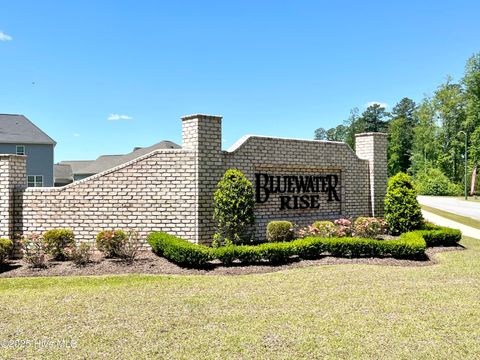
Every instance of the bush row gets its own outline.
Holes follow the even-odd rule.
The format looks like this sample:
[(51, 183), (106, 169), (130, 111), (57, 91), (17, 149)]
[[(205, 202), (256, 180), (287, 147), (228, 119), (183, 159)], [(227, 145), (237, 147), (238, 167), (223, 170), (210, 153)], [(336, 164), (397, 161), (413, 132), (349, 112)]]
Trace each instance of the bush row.
[(264, 261), (274, 264), (286, 263), (292, 256), (297, 256), (303, 259), (314, 259), (327, 254), (340, 257), (367, 257), (390, 256), (405, 259), (420, 259), (425, 256), (426, 244), (420, 233), (414, 232), (402, 234), (398, 240), (378, 240), (359, 238), (324, 238), (316, 237), (300, 239), (289, 242), (266, 243), (259, 245), (232, 245), (216, 248), (193, 244), (187, 241), (165, 233), (157, 232), (149, 235), (147, 240), (155, 253), (166, 258), (171, 261), (182, 266), (193, 267), (203, 267), (213, 260), (218, 259), (225, 265), (231, 265), (236, 259), (243, 264), (250, 264)]

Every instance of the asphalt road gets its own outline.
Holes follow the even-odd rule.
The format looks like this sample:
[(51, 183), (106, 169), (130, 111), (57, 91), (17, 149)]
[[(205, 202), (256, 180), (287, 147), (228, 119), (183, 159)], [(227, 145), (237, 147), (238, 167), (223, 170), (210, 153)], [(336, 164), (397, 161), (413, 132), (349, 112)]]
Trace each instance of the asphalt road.
[(475, 219), (480, 220), (480, 202), (468, 201), (463, 200), (456, 198), (448, 197), (426, 196), (418, 196), (419, 203), (428, 206), (449, 212), (468, 217)]

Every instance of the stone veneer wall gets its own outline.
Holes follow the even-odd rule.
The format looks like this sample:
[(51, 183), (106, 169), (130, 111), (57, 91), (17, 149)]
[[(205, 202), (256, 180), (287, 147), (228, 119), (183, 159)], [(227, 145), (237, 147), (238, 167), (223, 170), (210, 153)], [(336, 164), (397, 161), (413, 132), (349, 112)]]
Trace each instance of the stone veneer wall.
[(97, 233), (101, 230), (115, 228), (138, 230), (143, 238), (151, 231), (164, 231), (188, 239), (194, 239), (196, 226), (195, 211), (196, 195), (195, 191), (196, 175), (194, 167), (195, 154), (190, 150), (159, 150), (105, 172), (60, 188), (27, 188), (17, 190), (15, 205), (16, 209), (15, 228), (20, 233), (42, 232), (51, 228), (62, 227), (73, 229), (77, 240), (93, 242)]
[(266, 172), (277, 175), (308, 175), (339, 174), (339, 194), (341, 202), (326, 202), (326, 196), (321, 197), (319, 209), (279, 210), (278, 202), (274, 199), (256, 206), (256, 237), (265, 238), (266, 225), (273, 220), (289, 220), (301, 226), (308, 225), (317, 220), (364, 216), (370, 215), (370, 191), (368, 161), (359, 159), (346, 143), (322, 141), (311, 141), (262, 137), (248, 137), (230, 152), (224, 152), (224, 169), (235, 168), (240, 170), (255, 184), (254, 174), (260, 172)]

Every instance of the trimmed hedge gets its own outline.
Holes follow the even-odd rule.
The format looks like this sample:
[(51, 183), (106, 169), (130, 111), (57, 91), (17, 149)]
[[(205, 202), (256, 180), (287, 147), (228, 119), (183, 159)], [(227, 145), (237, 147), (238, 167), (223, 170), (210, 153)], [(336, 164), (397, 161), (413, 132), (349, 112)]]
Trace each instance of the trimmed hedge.
[(161, 232), (156, 232), (149, 235), (147, 239), (148, 242), (156, 254), (164, 257), (177, 264), (188, 267), (203, 267), (210, 261), (214, 259), (213, 252), (213, 248), (201, 245), (197, 245), (171, 235)]
[(314, 259), (328, 254), (339, 257), (380, 257), (389, 256), (400, 259), (424, 259), (426, 246), (449, 246), (456, 245), (461, 238), (461, 232), (453, 229), (442, 227), (426, 223), (423, 229), (405, 233), (395, 240), (379, 240), (347, 237), (335, 238), (310, 237), (287, 242), (264, 243), (259, 245), (232, 245), (216, 248), (193, 244), (187, 241), (168, 234), (159, 232), (150, 234), (147, 240), (156, 254), (164, 257), (177, 264), (188, 267), (204, 267), (211, 261), (217, 259), (225, 265), (230, 265), (237, 260), (243, 264), (251, 264), (266, 261), (272, 264), (287, 263), (292, 256), (297, 256), (302, 259)]
[(13, 248), (13, 242), (10, 240), (6, 238), (0, 238), (0, 265), (2, 265), (10, 254)]
[(294, 230), (293, 232), (294, 227), (292, 223), (288, 221), (272, 221), (268, 223), (266, 235), (267, 241), (272, 242), (290, 241), (294, 239)]

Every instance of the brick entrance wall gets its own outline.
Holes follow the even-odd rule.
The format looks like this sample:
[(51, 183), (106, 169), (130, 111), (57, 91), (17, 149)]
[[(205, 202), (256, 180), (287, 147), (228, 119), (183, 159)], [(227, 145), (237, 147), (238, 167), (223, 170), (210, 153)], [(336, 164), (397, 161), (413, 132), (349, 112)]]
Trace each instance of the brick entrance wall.
[(228, 168), (236, 168), (244, 172), (254, 184), (256, 172), (267, 172), (273, 175), (312, 175), (335, 174), (339, 180), (337, 191), (341, 202), (328, 202), (320, 193), (320, 207), (315, 209), (280, 210), (275, 195), (268, 203), (256, 205), (256, 236), (264, 239), (266, 226), (269, 221), (283, 219), (292, 221), (300, 225), (305, 225), (317, 220), (359, 216), (382, 215), (387, 176), (386, 134), (361, 134), (357, 136), (357, 154), (344, 143), (324, 141), (299, 140), (252, 136), (244, 137), (228, 151), (221, 151), (221, 116), (193, 115), (182, 118), (183, 149), (158, 150), (125, 164), (61, 188), (26, 188), (25, 156), (0, 155), (0, 228), (1, 236), (12, 237), (14, 231), (23, 234), (61, 227), (71, 228), (75, 233), (77, 240), (93, 242), (97, 233), (104, 229), (118, 228), (138, 230), (143, 238), (151, 231), (164, 231), (197, 243), (210, 243), (214, 232), (213, 213), (213, 194), (217, 183)]

